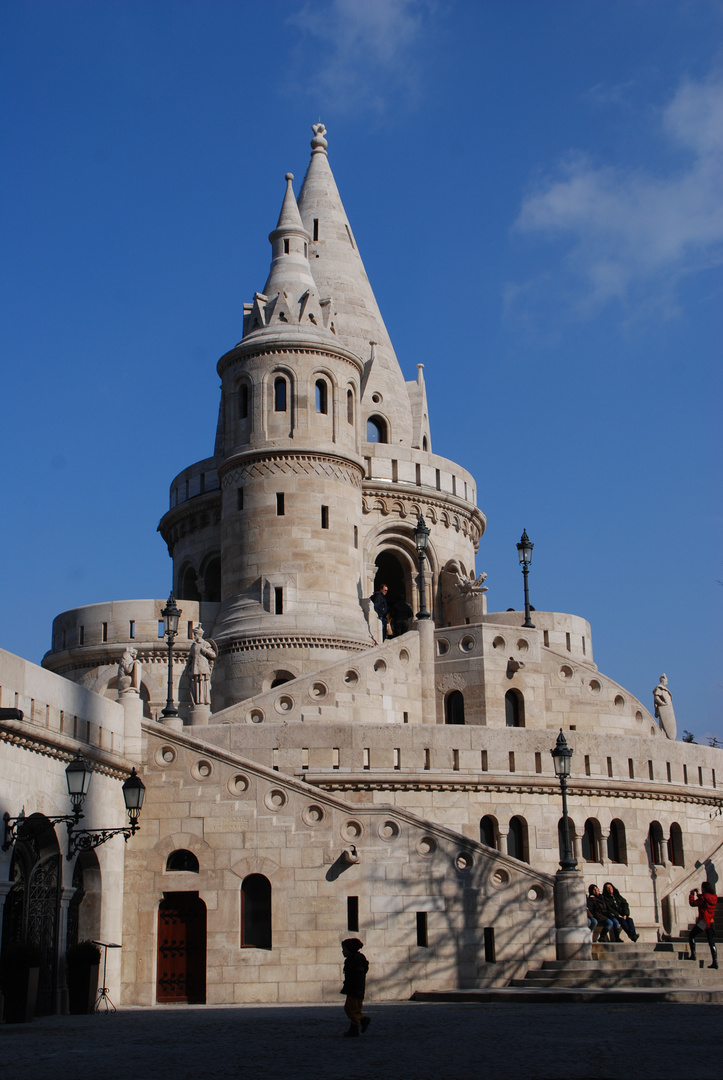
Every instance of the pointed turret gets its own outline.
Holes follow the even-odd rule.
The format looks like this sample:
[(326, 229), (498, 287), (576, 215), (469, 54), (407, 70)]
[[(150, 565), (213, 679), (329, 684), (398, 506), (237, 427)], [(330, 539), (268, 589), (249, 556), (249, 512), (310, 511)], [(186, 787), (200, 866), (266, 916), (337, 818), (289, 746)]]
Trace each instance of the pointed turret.
[(268, 236), (272, 246), (272, 261), (269, 275), (263, 293), (270, 298), (285, 291), (293, 303), (307, 289), (315, 287), (308, 260), (308, 245), (311, 237), (304, 228), (294, 194), (292, 184), (294, 178), (292, 173), (286, 173), (287, 186), (277, 226)]
[(321, 298), (333, 295), (336, 313), (335, 330), (342, 343), (365, 362), (362, 404), (364, 425), (369, 416), (380, 416), (390, 442), (412, 446), (412, 421), (410, 404), (404, 378), (370, 284), (328, 161), (326, 131), (322, 123), (313, 126), (312, 155), (299, 197), (298, 206), (304, 227), (310, 235), (309, 262)]

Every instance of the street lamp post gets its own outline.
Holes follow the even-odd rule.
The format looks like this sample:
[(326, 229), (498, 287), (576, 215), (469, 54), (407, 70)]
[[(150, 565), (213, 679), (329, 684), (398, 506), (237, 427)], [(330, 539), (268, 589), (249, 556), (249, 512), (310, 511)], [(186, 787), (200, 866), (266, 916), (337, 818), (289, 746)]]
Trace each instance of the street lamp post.
[(167, 700), (166, 705), (161, 714), (166, 720), (178, 718), (178, 711), (174, 705), (173, 693), (172, 651), (174, 642), (178, 629), (178, 625), (182, 610), (177, 607), (172, 590), (166, 605), (160, 612), (165, 624), (165, 632), (168, 648), (168, 669)]
[(560, 782), (562, 798), (563, 816), (563, 848), (560, 866), (563, 871), (573, 871), (577, 869), (577, 862), (574, 857), (571, 846), (567, 805), (567, 782), (570, 775), (571, 761), (573, 750), (568, 746), (561, 728), (554, 748), (550, 751), (554, 764), (555, 772)]
[(524, 529), (520, 540), (517, 544), (518, 556), (522, 569), (524, 580), (524, 589), (525, 619), (523, 626), (527, 628), (535, 628), (530, 616), (530, 609), (528, 580), (529, 568), (531, 561), (534, 544), (530, 540)]
[[(66, 768), (66, 784), (72, 807), (72, 814), (54, 816), (47, 819), (52, 826), (64, 823), (67, 829), (68, 841), (66, 859), (71, 860), (76, 853), (99, 847), (114, 835), (123, 835), (125, 842), (141, 828), (138, 822), (144, 799), (145, 786), (133, 767), (121, 788), (130, 823), (126, 826), (93, 830), (76, 828), (83, 816), (82, 806), (89, 789), (92, 772), (86, 761), (78, 755)], [(14, 819), (7, 811), (3, 817), (5, 828), (2, 850), (6, 851), (20, 838), (26, 821), (23, 809)]]
[(419, 610), (416, 616), (417, 620), (425, 620), (431, 617), (430, 613), (426, 608), (424, 576), (424, 567), (430, 531), (425, 522), (424, 517), (420, 514), (414, 533), (414, 538), (418, 556), (419, 566)]

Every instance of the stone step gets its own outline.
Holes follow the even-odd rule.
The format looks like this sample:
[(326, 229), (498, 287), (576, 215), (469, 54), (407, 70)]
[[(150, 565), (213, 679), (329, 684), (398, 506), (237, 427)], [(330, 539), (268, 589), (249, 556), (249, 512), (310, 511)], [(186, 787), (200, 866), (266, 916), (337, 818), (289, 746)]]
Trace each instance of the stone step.
[(608, 988), (575, 988), (565, 987), (555, 988), (505, 987), (460, 990), (418, 991), (412, 994), (412, 1000), (434, 1002), (463, 1002), (479, 1004), (549, 1004), (572, 1003), (650, 1003), (657, 1002), (684, 1003), (723, 1003), (723, 989), (693, 988), (628, 988), (624, 987)]
[[(544, 961), (541, 966), (542, 969), (551, 971), (558, 970), (572, 971), (581, 970), (613, 971), (618, 970), (657, 970), (661, 969), (684, 970), (681, 965), (692, 965), (691, 961), (671, 956), (659, 959), (653, 958), (611, 959), (584, 961)], [(699, 957), (699, 962), (704, 958)]]
[(666, 978), (663, 974), (626, 977), (620, 975), (592, 973), (588, 976), (580, 975), (565, 975), (548, 978), (540, 977), (539, 973), (534, 973), (534, 977), (527, 976), (523, 979), (512, 979), (508, 986), (515, 988), (596, 988), (600, 989), (613, 988), (672, 988), (677, 989), (694, 988), (723, 989), (723, 980), (717, 970), (709, 973), (697, 972), (688, 978), (677, 976), (673, 978)]

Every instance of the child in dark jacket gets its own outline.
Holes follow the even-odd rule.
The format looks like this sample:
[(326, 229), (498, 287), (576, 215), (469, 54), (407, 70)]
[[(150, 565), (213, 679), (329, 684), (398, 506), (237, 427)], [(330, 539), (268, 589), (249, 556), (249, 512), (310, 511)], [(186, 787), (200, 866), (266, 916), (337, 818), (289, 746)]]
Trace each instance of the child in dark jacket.
[(341, 993), (346, 995), (344, 1010), (350, 1022), (350, 1028), (344, 1033), (344, 1037), (357, 1037), (366, 1031), (371, 1021), (369, 1017), (363, 1014), (363, 1001), (365, 994), (366, 973), (369, 967), (368, 961), (361, 951), (363, 944), (358, 938), (349, 938), (342, 942), (342, 951), (345, 958), (344, 965), (344, 981)]

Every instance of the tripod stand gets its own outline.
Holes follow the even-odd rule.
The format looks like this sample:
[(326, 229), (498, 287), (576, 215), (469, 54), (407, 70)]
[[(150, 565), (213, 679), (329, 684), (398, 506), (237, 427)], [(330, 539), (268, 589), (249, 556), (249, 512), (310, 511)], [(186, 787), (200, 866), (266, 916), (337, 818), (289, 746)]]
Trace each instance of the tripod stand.
[(103, 969), (103, 985), (99, 988), (94, 1007), (94, 1012), (99, 1013), (103, 1007), (106, 1014), (112, 1012), (116, 1012), (116, 1008), (110, 997), (107, 985), (107, 952), (108, 948), (121, 948), (122, 946), (116, 943), (107, 943), (100, 941), (94, 941), (95, 944), (103, 948), (104, 952)]

